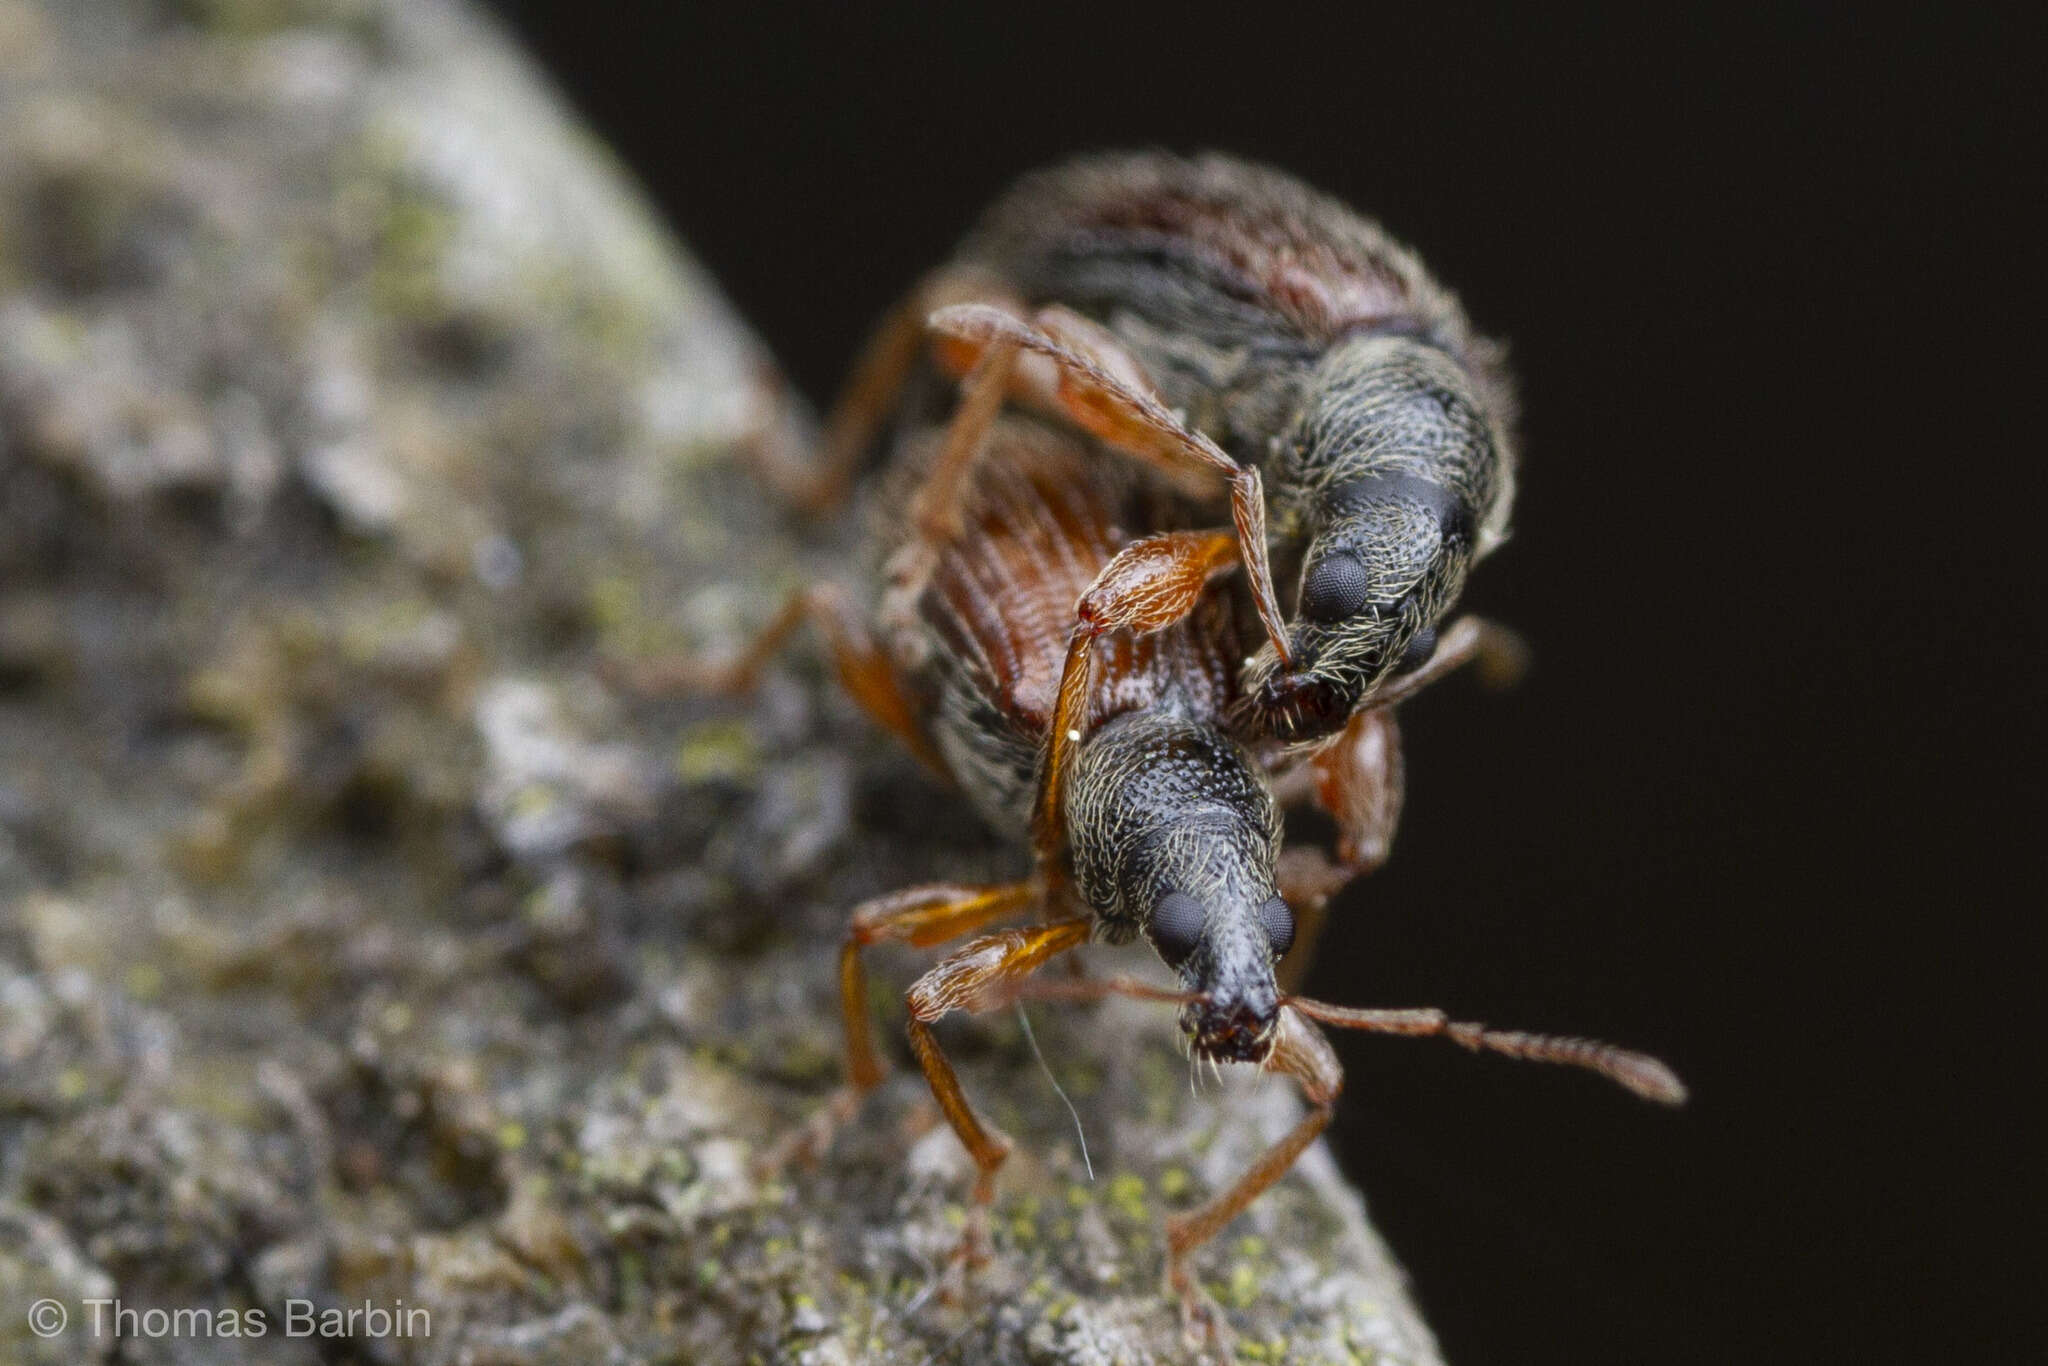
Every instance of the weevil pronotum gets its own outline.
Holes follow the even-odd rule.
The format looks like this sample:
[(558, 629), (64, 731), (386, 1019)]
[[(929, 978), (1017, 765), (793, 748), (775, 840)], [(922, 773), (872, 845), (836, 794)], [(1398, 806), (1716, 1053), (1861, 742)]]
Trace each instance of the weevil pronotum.
[[(1422, 648), (1472, 558), (1499, 535), (1508, 494), (1497, 374), (1472, 379), (1464, 367), (1488, 356), (1439, 291), (1405, 314), (1372, 289), (1425, 282), (1413, 260), (1372, 233), (1359, 238), (1394, 263), (1353, 284), (1352, 313), (1319, 355), (1265, 327), (1284, 258), (1303, 272), (1289, 306), (1324, 308), (1334, 265), (1308, 248), (1334, 230), (1367, 231), (1283, 177), (1230, 162), (1107, 158), (1029, 181), (992, 214), (965, 259), (1040, 260), (1138, 348), (1069, 311), (945, 303), (944, 291), (985, 298), (1005, 285), (959, 267), (922, 292), (920, 308), (937, 303), (934, 352), (887, 337), (853, 379), (812, 496), (845, 488), (878, 409), (908, 388), (886, 470), (883, 588), (866, 608), (832, 585), (804, 589), (731, 664), (684, 667), (687, 682), (739, 689), (804, 620), (818, 625), (848, 692), (1000, 831), (1033, 845), (1035, 870), (1021, 882), (914, 886), (857, 908), (839, 960), (848, 1084), (780, 1154), (821, 1146), (883, 1076), (869, 1025), (864, 948), (889, 939), (925, 948), (976, 934), (908, 989), (910, 1043), (941, 1110), (978, 1166), (963, 1260), (987, 1256), (987, 1212), (1009, 1144), (972, 1109), (932, 1027), (949, 1012), (986, 1010), (1031, 995), (1083, 998), (1118, 993), (1173, 1002), (1197, 1059), (1252, 1064), (1296, 1077), (1309, 1104), (1302, 1120), (1224, 1191), (1168, 1221), (1166, 1275), (1192, 1322), (1220, 1326), (1188, 1271), (1188, 1257), (1285, 1172), (1330, 1121), (1342, 1073), (1318, 1025), (1448, 1038), (1470, 1049), (1591, 1068), (1646, 1098), (1676, 1104), (1684, 1088), (1656, 1059), (1591, 1041), (1491, 1030), (1432, 1010), (1364, 1010), (1310, 1000), (1288, 991), (1279, 964), (1297, 969), (1328, 895), (1384, 858), (1400, 806), (1401, 765), (1391, 706), (1482, 649), (1488, 631), (1467, 619), (1446, 632), (1433, 657)], [(1236, 442), (1292, 424), (1295, 454), (1274, 462), (1283, 536), (1304, 543), (1303, 626), (1285, 626), (1263, 573), (1263, 498), (1256, 464), (1239, 465), (1197, 430), (1204, 423)], [(1217, 261), (1188, 248), (1188, 185), (1231, 193), (1244, 237), (1266, 248), (1260, 289), (1225, 278)], [(1177, 992), (1118, 977), (1026, 984), (1042, 965), (1092, 940), (1127, 942), (1142, 936), (1176, 974)], [(1338, 826), (1337, 855), (1282, 847), (1281, 800), (1317, 801)], [(1271, 693), (1321, 670), (1344, 705), (1274, 726)], [(1212, 490), (1185, 480), (1190, 470), (1224, 473), (1233, 497), (1233, 530), (1200, 526)], [(1337, 430), (1411, 433), (1386, 460), (1326, 435)], [(1076, 206), (1128, 201), (1123, 228), (1079, 233)], [(1170, 413), (1152, 387), (1168, 356), (1201, 371), (1165, 384), (1193, 410)], [(950, 373), (965, 376), (949, 419), (929, 419)], [(1241, 627), (1269, 635), (1259, 659), (1242, 668)], [(1050, 217), (1034, 237), (1031, 205)]]

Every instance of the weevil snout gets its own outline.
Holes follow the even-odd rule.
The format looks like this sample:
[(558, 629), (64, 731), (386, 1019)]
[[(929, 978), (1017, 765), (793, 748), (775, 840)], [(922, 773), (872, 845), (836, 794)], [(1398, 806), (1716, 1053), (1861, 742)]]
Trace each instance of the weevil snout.
[[(1367, 578), (1366, 589), (1355, 589), (1350, 571), (1360, 562), (1354, 552), (1339, 548), (1314, 563), (1305, 575), (1301, 596), (1303, 621), (1293, 634), (1293, 660), (1284, 668), (1271, 648), (1262, 649), (1246, 669), (1244, 703), (1254, 727), (1288, 744), (1317, 740), (1340, 731), (1360, 705), (1385, 679), (1422, 667), (1436, 651), (1438, 634), (1431, 615), (1448, 596), (1443, 590), (1419, 590), (1413, 585), (1454, 581), (1461, 570), (1457, 542), (1430, 541), (1409, 558), (1395, 562), (1390, 585)], [(1342, 601), (1327, 601), (1329, 584), (1343, 580)], [(1329, 574), (1319, 572), (1334, 565), (1344, 572)]]
[(1160, 900), (1151, 919), (1152, 939), (1164, 959), (1179, 971), (1183, 984), (1200, 995), (1182, 1008), (1180, 1022), (1197, 1057), (1220, 1062), (1260, 1062), (1269, 1054), (1281, 1002), (1273, 966), (1293, 943), (1293, 916), (1283, 899), (1274, 896), (1256, 905), (1220, 904), (1212, 909), (1193, 896), (1173, 891)]
[(1331, 734), (1345, 724), (1358, 694), (1336, 678), (1311, 672), (1276, 671), (1268, 675), (1249, 696), (1262, 728), (1286, 744), (1313, 739)]
[(1183, 1007), (1181, 1025), (1191, 1038), (1194, 1053), (1202, 1058), (1219, 1062), (1261, 1062), (1269, 1053), (1278, 1014), (1278, 990), (1259, 1000), (1243, 999), (1227, 1002), (1207, 1000)]

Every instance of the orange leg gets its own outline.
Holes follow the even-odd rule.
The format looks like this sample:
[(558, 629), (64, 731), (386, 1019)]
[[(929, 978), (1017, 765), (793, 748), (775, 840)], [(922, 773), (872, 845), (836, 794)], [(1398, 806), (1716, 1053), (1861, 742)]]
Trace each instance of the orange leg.
[[(802, 623), (810, 620), (825, 637), (842, 684), (859, 705), (896, 736), (935, 773), (946, 775), (944, 762), (925, 735), (917, 713), (888, 658), (874, 645), (859, 614), (837, 586), (820, 584), (795, 592), (750, 644), (733, 659), (714, 665), (688, 658), (667, 660), (638, 669), (631, 682), (646, 691), (690, 690), (741, 693), (752, 689), (761, 671)], [(1016, 355), (1015, 347), (999, 344), (986, 349), (966, 385), (936, 461), (918, 491), (911, 519), (926, 547), (952, 539), (960, 533), (960, 503), (974, 464), (1003, 399)]]
[[(638, 669), (630, 681), (644, 691), (710, 691), (742, 693), (753, 689), (761, 671), (802, 623), (809, 619), (825, 637), (840, 680), (854, 700), (937, 774), (946, 775), (944, 762), (929, 742), (891, 662), (873, 643), (858, 613), (838, 587), (820, 583), (794, 593), (747, 647), (732, 659), (713, 665), (687, 657), (661, 661)], [(960, 535), (962, 497), (990, 426), (1000, 408), (1016, 357), (1016, 347), (1001, 342), (981, 352), (933, 466), (918, 490), (911, 519), (926, 550)]]
[(1094, 641), (1108, 631), (1124, 627), (1140, 634), (1162, 628), (1187, 616), (1210, 581), (1237, 561), (1237, 545), (1227, 533), (1180, 531), (1156, 534), (1128, 544), (1104, 568), (1079, 601), (1057, 691), (1046, 762), (1041, 773), (1034, 815), (1034, 842), (1041, 866), (1053, 865), (1063, 842), (1064, 786), (1086, 723)]
[(1219, 1313), (1194, 1280), (1187, 1266), (1189, 1255), (1212, 1238), (1282, 1176), (1330, 1123), (1344, 1074), (1332, 1048), (1314, 1024), (1292, 1008), (1283, 1008), (1265, 1070), (1293, 1075), (1299, 1082), (1310, 1108), (1294, 1126), (1255, 1161), (1235, 1183), (1195, 1209), (1168, 1218), (1166, 1274), (1169, 1285), (1180, 1298), (1185, 1320), (1215, 1342), (1228, 1337)]
[(1336, 740), (1308, 760), (1317, 780), (1315, 791), (1316, 802), (1335, 819), (1338, 833), (1337, 855), (1340, 865), (1354, 877), (1376, 870), (1388, 857), (1404, 799), (1404, 770), (1399, 732), (1392, 709), (1378, 707), (1355, 714)]
[(1289, 995), (1283, 1003), (1273, 1048), (1263, 1066), (1298, 1078), (1310, 1109), (1294, 1127), (1256, 1160), (1237, 1182), (1199, 1207), (1168, 1219), (1167, 1277), (1191, 1324), (1205, 1328), (1213, 1341), (1224, 1331), (1219, 1317), (1188, 1271), (1187, 1259), (1284, 1174), (1330, 1122), (1342, 1083), (1342, 1070), (1327, 1039), (1312, 1021), (1377, 1033), (1446, 1037), (1472, 1051), (1488, 1051), (1526, 1060), (1573, 1065), (1595, 1071), (1644, 1098), (1667, 1104), (1682, 1104), (1686, 1090), (1669, 1068), (1652, 1057), (1590, 1040), (1491, 1030), (1477, 1024), (1453, 1021), (1437, 1010), (1385, 1010), (1346, 1008)]
[(963, 1252), (970, 1265), (986, 1260), (989, 1249), (986, 1217), (995, 1195), (995, 1177), (1011, 1148), (1008, 1140), (977, 1117), (930, 1026), (956, 1009), (976, 1014), (1014, 999), (1015, 985), (1049, 960), (1088, 941), (1093, 921), (1082, 917), (1029, 928), (1001, 931), (974, 940), (926, 973), (907, 993), (909, 1038), (940, 1108), (976, 1164), (978, 1171)]
[(746, 693), (755, 687), (764, 668), (807, 620), (824, 636), (837, 675), (846, 692), (868, 715), (902, 742), (932, 772), (944, 778), (948, 771), (943, 759), (924, 733), (917, 706), (907, 693), (892, 662), (870, 636), (860, 614), (837, 585), (817, 584), (795, 591), (756, 636), (733, 658), (713, 663), (684, 655), (632, 666), (626, 681), (640, 691), (654, 693), (691, 692)]
[(1155, 1002), (1178, 1005), (1187, 1004), (1200, 998), (1200, 994), (1161, 987), (1132, 977), (1081, 977), (1064, 979), (1036, 978), (1020, 982), (989, 994), (988, 1009), (1020, 1001), (1094, 1002), (1114, 995)]
[(1358, 712), (1334, 741), (1307, 758), (1297, 770), (1309, 780), (1290, 796), (1312, 799), (1335, 820), (1337, 830), (1336, 858), (1310, 847), (1292, 846), (1283, 851), (1278, 876), (1281, 894), (1295, 914), (1296, 935), (1280, 974), (1282, 990), (1294, 991), (1304, 981), (1316, 941), (1325, 923), (1329, 899), (1355, 879), (1376, 870), (1388, 857), (1403, 802), (1404, 774), (1398, 729), (1391, 708), (1375, 708)]
[[(1265, 503), (1258, 468), (1239, 464), (1207, 437), (1183, 424), (1153, 393), (1136, 361), (1104, 330), (1066, 309), (1045, 308), (1027, 323), (1005, 309), (979, 304), (959, 304), (933, 313), (931, 328), (970, 351), (1008, 342), (1052, 364), (1050, 380), (1017, 396), (1070, 421), (1106, 444), (1206, 493), (1220, 480), (1228, 486), (1236, 536), (1253, 599), (1266, 632), (1283, 667), (1292, 655), (1273, 587), (1267, 548)], [(1020, 382), (1029, 381), (1034, 371), (1020, 371)]]
[(867, 947), (883, 941), (905, 942), (915, 947), (931, 947), (979, 929), (995, 920), (1020, 913), (1043, 895), (1038, 883), (1027, 881), (989, 885), (931, 884), (898, 892), (869, 902), (856, 909), (841, 955), (840, 972), (849, 1082), (865, 1093), (881, 1080), (881, 1066), (870, 1035), (866, 977), (860, 953)]
[(1275, 778), (1275, 792), (1286, 804), (1310, 798), (1336, 821), (1338, 837), (1335, 860), (1313, 849), (1292, 846), (1282, 854), (1281, 893), (1296, 914), (1296, 939), (1281, 973), (1283, 989), (1294, 990), (1305, 976), (1330, 898), (1356, 878), (1374, 872), (1388, 858), (1404, 800), (1404, 767), (1394, 706), (1464, 664), (1476, 663), (1489, 686), (1506, 686), (1526, 665), (1526, 647), (1511, 631), (1469, 615), (1456, 620), (1443, 634), (1438, 650), (1421, 668), (1393, 679), (1353, 716), (1339, 736)]
[(935, 308), (969, 299), (994, 305), (1010, 303), (1006, 289), (976, 271), (945, 269), (925, 279), (886, 314), (864, 345), (825, 423), (820, 458), (802, 464), (776, 446), (760, 450), (757, 461), (763, 478), (805, 512), (815, 515), (830, 511), (844, 499), (862, 459), (871, 447), (927, 346), (926, 316)]
[(1005, 397), (1017, 355), (1016, 346), (999, 342), (984, 350), (962, 388), (959, 404), (949, 424), (939, 454), (917, 490), (912, 508), (912, 524), (927, 542), (943, 544), (959, 537), (963, 529), (961, 508), (970, 473)]
[(840, 955), (841, 1006), (846, 1048), (846, 1082), (806, 1126), (772, 1148), (762, 1163), (767, 1170), (777, 1169), (795, 1157), (813, 1158), (824, 1151), (837, 1129), (853, 1116), (861, 1100), (883, 1079), (883, 1068), (873, 1040), (863, 950), (885, 940), (927, 948), (975, 931), (994, 921), (1023, 912), (1042, 895), (1042, 888), (1033, 881), (986, 885), (939, 883), (910, 888), (864, 903), (855, 910)]

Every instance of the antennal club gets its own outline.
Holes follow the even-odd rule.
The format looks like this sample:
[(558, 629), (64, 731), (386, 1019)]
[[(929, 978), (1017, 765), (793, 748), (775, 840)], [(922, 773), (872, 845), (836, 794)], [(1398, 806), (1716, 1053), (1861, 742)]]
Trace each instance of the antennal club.
[(1488, 1029), (1480, 1023), (1454, 1021), (1438, 1009), (1370, 1009), (1345, 1007), (1290, 995), (1283, 1004), (1327, 1025), (1376, 1033), (1418, 1037), (1443, 1036), (1472, 1052), (1491, 1052), (1526, 1061), (1570, 1065), (1596, 1072), (1644, 1099), (1673, 1106), (1686, 1102), (1688, 1090), (1671, 1069), (1654, 1057), (1590, 1039)]

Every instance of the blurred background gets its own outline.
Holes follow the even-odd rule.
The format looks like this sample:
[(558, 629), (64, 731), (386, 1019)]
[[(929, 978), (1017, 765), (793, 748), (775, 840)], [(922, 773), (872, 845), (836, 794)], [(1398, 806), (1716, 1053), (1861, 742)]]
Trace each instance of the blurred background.
[(2036, 873), (2039, 630), (2028, 624), (2038, 552), (2018, 486), (2039, 439), (1994, 431), (2037, 386), (2000, 373), (2022, 357), (1985, 316), (2013, 313), (2023, 229), (1991, 196), (2038, 174), (2016, 143), (2038, 117), (2039, 30), (1962, 17), (1890, 29), (1857, 12), (1565, 20), (1540, 11), (1352, 7), (1345, 13), (1017, 5), (787, 14), (770, 7), (500, 0), (497, 6), (637, 175), (813, 402), (826, 403), (867, 326), (1015, 174), (1079, 150), (1127, 144), (1222, 148), (1273, 162), (1375, 215), (1418, 248), (1485, 329), (1511, 340), (1525, 404), (1523, 488), (1514, 541), (1476, 576), (1467, 603), (1527, 632), (1538, 664), (1521, 690), (1495, 698), (1460, 680), (1408, 709), (1410, 801), (1393, 863), (1343, 905), (1310, 985), (1343, 1002), (1440, 1005), (1490, 1022), (1610, 1037), (1668, 1057), (1696, 1090), (1685, 1112), (1655, 1114), (1588, 1081), (1389, 1042), (1339, 1040), (1351, 1080), (1334, 1138), (1454, 1362), (1586, 1363), (1946, 1359), (1961, 1342), (1982, 1350), (2011, 1315), (2011, 1093), (2038, 1080), (2008, 1056), (2015, 1010), (2039, 998), (2010, 937), (2043, 903), (2009, 876)]

